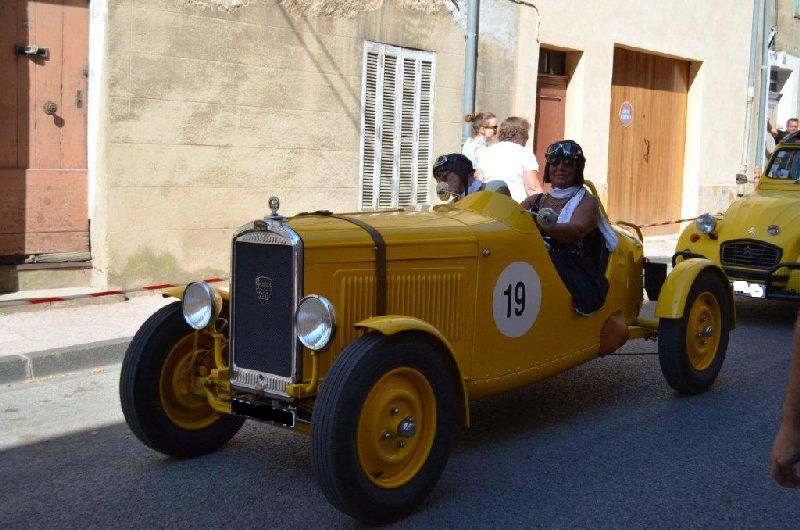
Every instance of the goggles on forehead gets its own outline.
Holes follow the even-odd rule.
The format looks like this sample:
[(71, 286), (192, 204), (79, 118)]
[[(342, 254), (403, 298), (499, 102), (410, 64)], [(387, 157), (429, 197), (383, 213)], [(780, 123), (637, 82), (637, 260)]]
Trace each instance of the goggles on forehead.
[(545, 156), (548, 160), (555, 157), (572, 158), (583, 158), (583, 152), (581, 147), (573, 141), (569, 140), (552, 143), (547, 149)]
[(443, 166), (449, 162), (452, 162), (454, 157), (451, 155), (440, 155), (436, 160), (433, 165), (434, 170), (439, 168)]

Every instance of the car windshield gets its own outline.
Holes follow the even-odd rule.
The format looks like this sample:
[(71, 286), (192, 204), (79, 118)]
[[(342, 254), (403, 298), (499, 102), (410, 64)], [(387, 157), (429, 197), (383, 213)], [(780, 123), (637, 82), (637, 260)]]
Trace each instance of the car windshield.
[(800, 181), (800, 150), (781, 149), (776, 154), (768, 170), (767, 175), (769, 178)]

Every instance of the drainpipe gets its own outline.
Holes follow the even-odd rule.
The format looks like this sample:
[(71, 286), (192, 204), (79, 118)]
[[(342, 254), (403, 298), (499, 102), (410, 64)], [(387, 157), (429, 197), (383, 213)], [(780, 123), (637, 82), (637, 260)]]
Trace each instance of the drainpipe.
[(746, 178), (749, 161), (749, 153), (751, 142), (752, 119), (755, 90), (755, 74), (758, 43), (759, 19), (759, 5), (762, 0), (753, 0), (753, 9), (751, 29), (751, 41), (750, 58), (748, 78), (746, 110), (745, 129), (740, 166), (739, 176)]
[[(476, 71), (477, 59), (478, 30), (479, 12), (479, 0), (467, 0), (467, 17), (466, 40), (465, 63), (464, 94), (464, 110), (463, 114), (466, 115), (474, 112), (475, 104)], [(472, 132), (471, 123), (465, 122), (462, 128), (462, 143), (471, 136)]]
[(769, 16), (771, 0), (764, 0), (763, 11), (763, 19), (762, 38), (761, 42), (762, 48), (761, 77), (759, 108), (759, 116), (757, 134), (756, 148), (755, 167), (759, 168), (763, 167), (765, 155), (765, 137), (767, 117), (767, 95), (769, 80), (769, 73), (770, 69), (769, 60), (769, 46), (768, 48), (770, 23)]

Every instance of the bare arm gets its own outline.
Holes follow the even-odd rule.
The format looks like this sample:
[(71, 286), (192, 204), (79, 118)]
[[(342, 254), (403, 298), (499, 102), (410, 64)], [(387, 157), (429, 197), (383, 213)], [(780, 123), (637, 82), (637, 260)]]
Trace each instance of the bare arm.
[(535, 194), (543, 193), (543, 184), (540, 179), (538, 171), (534, 170), (523, 170), (523, 182), (526, 194), (529, 196)]
[(800, 460), (800, 312), (798, 316), (795, 324), (793, 350), (788, 386), (782, 410), (782, 420), (774, 442), (771, 458), (772, 475), (779, 484), (786, 487), (796, 487), (800, 482), (795, 466)]
[(559, 223), (549, 229), (539, 228), (543, 234), (551, 237), (557, 241), (564, 243), (571, 243), (583, 238), (598, 226), (598, 204), (596, 199), (587, 193), (575, 210), (569, 223)]

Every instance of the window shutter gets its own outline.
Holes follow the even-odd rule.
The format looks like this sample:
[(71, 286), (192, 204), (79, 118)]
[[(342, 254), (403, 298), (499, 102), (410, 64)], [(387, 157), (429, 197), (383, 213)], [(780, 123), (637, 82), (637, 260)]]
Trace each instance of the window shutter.
[(435, 66), (435, 54), (405, 49), (375, 43), (365, 42), (362, 93), (362, 132), (360, 170), (360, 209), (381, 209), (415, 205), (429, 200), (433, 107), (433, 77)]

